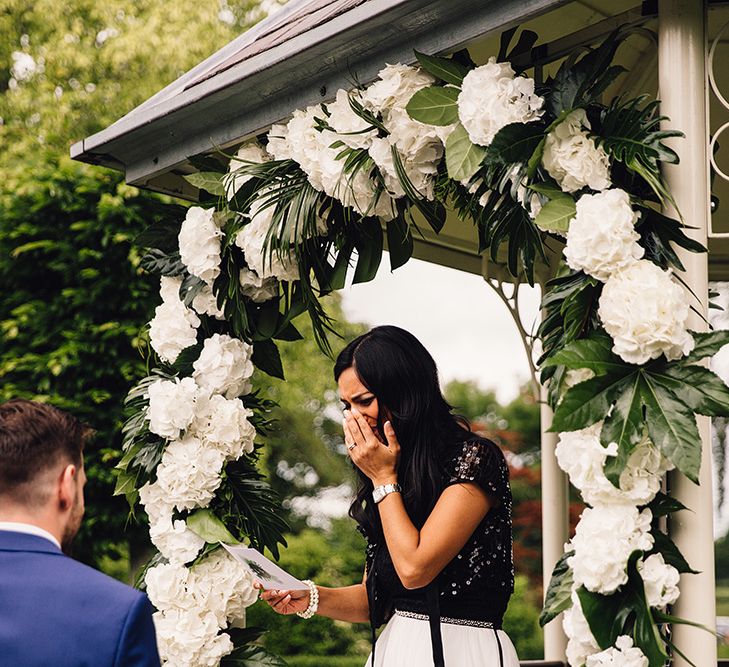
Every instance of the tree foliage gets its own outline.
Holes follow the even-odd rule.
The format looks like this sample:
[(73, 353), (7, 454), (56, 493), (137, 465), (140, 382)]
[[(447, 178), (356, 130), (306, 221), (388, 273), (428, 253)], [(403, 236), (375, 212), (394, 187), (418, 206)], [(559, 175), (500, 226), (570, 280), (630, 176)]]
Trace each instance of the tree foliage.
[(100, 3), (90, 0), (41, 0), (32, 3), (8, 0), (0, 13), (0, 62), (7, 63), (0, 71), (0, 170), (0, 278), (3, 289), (0, 298), (0, 401), (19, 395), (46, 400), (81, 417), (95, 428), (98, 434), (87, 450), (87, 517), (76, 545), (77, 556), (95, 565), (124, 553), (126, 539), (143, 538), (133, 531), (123, 536), (127, 514), (123, 499), (112, 498), (114, 466), (119, 457), (123, 399), (130, 385), (144, 374), (141, 328), (150, 318), (157, 299), (154, 281), (140, 271), (140, 259), (132, 242), (145, 226), (180, 220), (180, 208), (166, 199), (124, 185), (120, 174), (76, 164), (67, 157), (70, 144), (110, 124), (231, 39), (261, 15), (254, 0), (231, 0), (223, 12), (217, 3), (117, 0)]

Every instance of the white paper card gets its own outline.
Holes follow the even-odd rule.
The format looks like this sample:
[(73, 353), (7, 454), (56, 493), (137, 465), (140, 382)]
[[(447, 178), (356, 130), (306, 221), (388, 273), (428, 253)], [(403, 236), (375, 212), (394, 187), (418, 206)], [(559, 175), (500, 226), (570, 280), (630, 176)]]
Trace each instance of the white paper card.
[(259, 581), (266, 590), (276, 589), (281, 590), (309, 590), (308, 585), (294, 577), (255, 549), (239, 545), (220, 544), (237, 560), (252, 573), (253, 577)]

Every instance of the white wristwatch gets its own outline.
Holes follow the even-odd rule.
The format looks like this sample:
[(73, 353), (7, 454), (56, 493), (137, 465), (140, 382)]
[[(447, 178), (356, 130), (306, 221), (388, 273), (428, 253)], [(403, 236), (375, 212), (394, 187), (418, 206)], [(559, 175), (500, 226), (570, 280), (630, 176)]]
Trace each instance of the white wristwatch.
[(379, 503), (388, 495), (392, 493), (399, 493), (402, 491), (401, 486), (397, 483), (388, 483), (390, 484), (381, 485), (374, 488), (372, 494), (373, 500), (375, 504)]

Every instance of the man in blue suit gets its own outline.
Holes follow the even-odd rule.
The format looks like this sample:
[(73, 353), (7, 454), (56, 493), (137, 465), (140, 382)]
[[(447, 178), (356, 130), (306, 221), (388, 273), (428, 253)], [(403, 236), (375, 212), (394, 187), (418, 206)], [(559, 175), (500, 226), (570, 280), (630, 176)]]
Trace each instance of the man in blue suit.
[(68, 557), (63, 553), (79, 529), (84, 511), (83, 488), (86, 481), (82, 457), (84, 443), (91, 431), (71, 416), (46, 404), (23, 400), (13, 400), (0, 405), (0, 666), (5, 667), (159, 667), (151, 606), (146, 595)]

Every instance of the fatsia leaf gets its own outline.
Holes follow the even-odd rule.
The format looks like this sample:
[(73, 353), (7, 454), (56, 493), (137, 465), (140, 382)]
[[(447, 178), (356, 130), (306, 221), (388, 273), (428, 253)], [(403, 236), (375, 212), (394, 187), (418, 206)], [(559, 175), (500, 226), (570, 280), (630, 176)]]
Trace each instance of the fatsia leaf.
[(190, 184), (215, 196), (226, 196), (224, 182), (225, 174), (216, 172), (197, 172), (199, 173), (188, 174), (183, 176)]
[(190, 515), (186, 521), (187, 526), (199, 537), (203, 539), (210, 544), (216, 544), (219, 542), (223, 542), (227, 544), (238, 544), (239, 542), (230, 532), (226, 527), (224, 523), (208, 509), (200, 509)]
[(614, 486), (619, 487), (620, 476), (626, 466), (632, 450), (642, 437), (644, 422), (643, 416), (642, 387), (643, 380), (641, 373), (635, 373), (630, 377), (625, 390), (618, 398), (615, 403), (612, 411), (605, 419), (601, 432), (601, 442), (605, 447), (614, 441), (618, 446), (618, 456), (608, 458), (604, 468), (605, 474)]
[(679, 511), (687, 509), (681, 502), (659, 491), (651, 502), (646, 506), (650, 509), (654, 519), (663, 516)]
[(590, 369), (598, 375), (612, 372), (625, 373), (632, 369), (612, 352), (612, 341), (609, 336), (599, 332), (594, 332), (589, 337), (573, 341), (569, 343), (542, 363), (542, 367), (562, 365), (569, 369)]
[(555, 432), (573, 431), (585, 428), (604, 418), (608, 413), (611, 405), (627, 386), (629, 380), (624, 373), (609, 373), (582, 382), (570, 388), (565, 394), (554, 415), (552, 427), (548, 430)]
[(459, 181), (469, 179), (477, 172), (487, 150), (472, 143), (466, 129), (459, 123), (447, 138), (446, 145), (446, 163), (448, 174), (452, 179)]
[(251, 359), (254, 365), (262, 371), (273, 377), (284, 379), (284, 373), (280, 355), (278, 348), (273, 340), (269, 340), (255, 341), (253, 345), (253, 353)]
[(542, 627), (551, 621), (560, 613), (571, 606), (571, 601), (570, 597), (573, 584), (573, 574), (567, 563), (567, 559), (575, 553), (571, 551), (562, 555), (554, 567), (548, 588), (546, 592), (544, 604), (539, 619), (540, 626)]
[(412, 96), (406, 107), (407, 112), (411, 118), (425, 124), (439, 126), (448, 126), (458, 121), (458, 112), (457, 99), (460, 92), (458, 88), (431, 86), (420, 90)]
[(657, 383), (672, 391), (681, 401), (695, 412), (703, 415), (729, 417), (729, 388), (720, 377), (706, 367), (691, 364), (672, 364), (667, 366), (661, 371), (651, 372), (650, 377)]
[(551, 199), (542, 207), (535, 220), (535, 224), (540, 228), (545, 230), (559, 232), (568, 232), (570, 221), (576, 216), (576, 204), (573, 198), (568, 195), (559, 197), (555, 197)]
[(423, 69), (438, 79), (446, 83), (460, 86), (469, 69), (461, 63), (448, 58), (434, 56), (430, 56), (415, 50), (415, 55), (422, 69)]
[(666, 563), (673, 566), (681, 573), (697, 574), (699, 572), (692, 569), (676, 545), (670, 537), (658, 529), (651, 531), (654, 538), (654, 546), (650, 553), (660, 553), (663, 557)]
[(650, 438), (663, 455), (691, 480), (698, 484), (701, 455), (701, 442), (693, 412), (670, 390), (652, 380), (649, 375), (644, 375), (642, 399), (646, 409), (646, 420)]
[(729, 330), (717, 330), (709, 332), (691, 332), (695, 342), (694, 348), (685, 358), (680, 361), (683, 363), (689, 363), (697, 361), (715, 354), (726, 345), (729, 344)]
[(512, 123), (505, 126), (497, 132), (487, 150), (487, 160), (507, 164), (528, 162), (535, 151), (544, 138), (544, 126), (539, 123), (533, 122), (531, 123)]
[(591, 632), (601, 649), (605, 649), (613, 645), (618, 636), (622, 633), (625, 620), (625, 611), (626, 603), (625, 594), (621, 592), (608, 596), (588, 591), (586, 587), (582, 586), (576, 590), (584, 616), (588, 623)]

